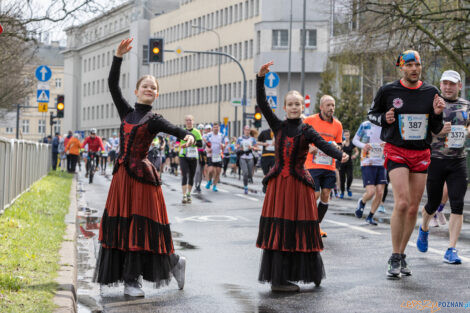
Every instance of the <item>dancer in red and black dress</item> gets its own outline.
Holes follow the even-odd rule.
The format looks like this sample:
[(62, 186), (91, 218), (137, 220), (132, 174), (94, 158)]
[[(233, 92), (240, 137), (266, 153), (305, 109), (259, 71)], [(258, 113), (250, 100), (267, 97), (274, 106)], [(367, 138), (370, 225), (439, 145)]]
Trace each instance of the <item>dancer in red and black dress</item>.
[(276, 161), (274, 166), (263, 180), (263, 184), (267, 185), (266, 194), (261, 215), (257, 245), (263, 252), (259, 277), (259, 281), (271, 283), (273, 291), (298, 291), (299, 287), (291, 282), (314, 283), (318, 286), (324, 276), (324, 268), (320, 253), (323, 247), (320, 233), (318, 211), (316, 205), (314, 182), (304, 165), (309, 148), (309, 144), (314, 144), (326, 154), (345, 163), (349, 156), (329, 144), (309, 125), (302, 123), (300, 116), (304, 108), (302, 95), (296, 91), (289, 91), (284, 100), (284, 109), (286, 113), (287, 119), (283, 121), (277, 118), (270, 108), (267, 101), (264, 86), (264, 77), (273, 62), (269, 62), (261, 67), (257, 77), (257, 102), (275, 135), (275, 141)]
[(111, 94), (122, 122), (120, 129), (120, 152), (113, 171), (113, 177), (101, 223), (99, 238), (101, 245), (95, 275), (95, 281), (101, 284), (125, 283), (124, 293), (133, 296), (145, 296), (140, 284), (140, 277), (148, 281), (154, 282), (156, 287), (169, 283), (172, 273), (177, 281), (180, 289), (184, 287), (185, 267), (185, 259), (174, 254), (174, 250), (168, 218), (159, 175), (147, 157), (150, 146), (157, 133), (164, 132), (185, 140), (189, 146), (194, 143), (194, 137), (188, 132), (171, 124), (160, 115), (152, 112), (152, 104), (158, 95), (158, 83), (154, 77), (149, 75), (143, 77), (138, 81), (135, 93), (138, 101), (133, 109), (122, 96), (119, 86), (120, 67), (123, 55), (131, 50), (131, 39), (121, 41), (112, 64), (108, 81)]

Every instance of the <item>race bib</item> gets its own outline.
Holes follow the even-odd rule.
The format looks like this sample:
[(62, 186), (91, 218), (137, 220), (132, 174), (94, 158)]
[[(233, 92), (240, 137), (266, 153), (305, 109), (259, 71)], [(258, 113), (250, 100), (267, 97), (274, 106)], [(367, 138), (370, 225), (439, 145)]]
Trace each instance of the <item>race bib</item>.
[(466, 137), (466, 129), (464, 125), (454, 125), (452, 126), (451, 127), (451, 132), (446, 136), (445, 145), (446, 148), (462, 148), (464, 145)]
[(371, 143), (371, 148), (369, 151), (369, 158), (383, 158), (384, 156), (384, 151), (382, 145), (378, 143)]
[(198, 154), (197, 148), (195, 147), (188, 147), (186, 150), (186, 157), (189, 158), (197, 158)]
[(265, 142), (269, 144), (270, 145), (266, 146), (266, 151), (275, 151), (275, 148), (273, 144), (273, 140), (268, 140)]
[(219, 154), (215, 154), (217, 155), (212, 155), (212, 163), (214, 163), (221, 162), (222, 158)]
[(243, 147), (243, 151), (248, 151), (250, 148), (250, 143), (247, 141), (243, 141), (242, 145)]
[(327, 155), (322, 151), (318, 149), (318, 151), (313, 160), (313, 161), (315, 164), (324, 165), (332, 165), (333, 161), (332, 157), (331, 157)]
[(399, 114), (399, 122), (400, 132), (402, 139), (407, 140), (424, 140), (426, 137), (428, 125), (428, 114)]
[(83, 152), (82, 155), (83, 158), (87, 158), (88, 154), (85, 152)]

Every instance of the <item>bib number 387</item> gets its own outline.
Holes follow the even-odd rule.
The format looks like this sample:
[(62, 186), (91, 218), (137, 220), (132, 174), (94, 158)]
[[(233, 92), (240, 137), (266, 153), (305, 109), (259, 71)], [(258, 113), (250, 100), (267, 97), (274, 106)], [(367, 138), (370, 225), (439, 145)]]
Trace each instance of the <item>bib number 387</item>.
[(402, 139), (407, 140), (424, 140), (426, 137), (428, 125), (428, 114), (399, 114), (399, 122), (400, 132)]

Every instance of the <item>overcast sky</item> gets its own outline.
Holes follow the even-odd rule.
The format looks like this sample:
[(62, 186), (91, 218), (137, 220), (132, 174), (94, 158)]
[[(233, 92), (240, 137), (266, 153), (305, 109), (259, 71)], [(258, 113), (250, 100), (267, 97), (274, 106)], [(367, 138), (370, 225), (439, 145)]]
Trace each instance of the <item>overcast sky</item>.
[[(95, 2), (85, 10), (87, 11), (82, 11), (70, 17), (63, 21), (55, 23), (46, 22), (33, 26), (38, 31), (49, 34), (49, 41), (54, 40), (59, 40), (64, 46), (66, 37), (64, 29), (73, 25), (78, 25), (83, 23), (90, 19), (107, 11), (114, 7), (127, 1), (128, 0), (92, 0)], [(43, 16), (48, 9), (51, 16), (56, 16), (60, 15), (61, 4), (62, 0), (0, 0), (0, 9), (6, 10), (5, 9), (12, 5), (18, 6), (19, 4), (23, 8), (24, 16), (29, 18), (32, 13), (34, 17)], [(65, 0), (69, 9), (75, 7), (80, 3), (82, 3), (86, 0)], [(32, 10), (29, 10), (27, 5), (28, 1), (31, 5)], [(47, 38), (46, 34), (43, 38)]]

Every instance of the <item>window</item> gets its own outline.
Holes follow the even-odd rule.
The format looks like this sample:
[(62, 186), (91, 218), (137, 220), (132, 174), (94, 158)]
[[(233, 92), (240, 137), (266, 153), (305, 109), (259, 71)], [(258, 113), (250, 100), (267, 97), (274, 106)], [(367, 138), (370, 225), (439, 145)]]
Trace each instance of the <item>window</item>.
[(111, 115), (110, 113), (112, 119), (114, 116), (114, 108), (113, 104), (110, 104), (111, 108), (110, 111)]
[(244, 59), (248, 58), (248, 41), (244, 41), (244, 53), (243, 58), (246, 58)]
[(95, 118), (95, 107), (92, 107), (91, 114), (91, 119), (94, 120)]
[(102, 79), (101, 84), (101, 92), (104, 93), (104, 88), (105, 84), (104, 79)]
[[(307, 30), (306, 33), (306, 47), (309, 48), (316, 48), (317, 44), (317, 33), (316, 29), (312, 29), (314, 30)], [(302, 29), (301, 31), (301, 36), (302, 34)]]
[(89, 58), (88, 61), (88, 71), (92, 70), (91, 69), (91, 58)]
[(29, 120), (22, 120), (22, 133), (25, 134), (29, 134)]
[(84, 83), (83, 86), (83, 95), (85, 98), (86, 94), (86, 83)]
[(56, 122), (56, 124), (54, 126), (54, 133), (61, 133), (61, 121), (59, 118)]
[(102, 56), (102, 62), (101, 67), (104, 67), (105, 65), (105, 53), (103, 53)]
[(40, 134), (44, 134), (46, 131), (46, 120), (39, 120), (38, 123), (38, 133)]
[(55, 86), (56, 88), (60, 88), (62, 85), (61, 78), (55, 78)]
[(272, 47), (275, 48), (287, 48), (288, 46), (288, 30), (273, 30), (272, 33)]
[(101, 119), (105, 118), (104, 117), (104, 105), (101, 105)]
[(87, 61), (88, 60), (84, 59), (83, 67), (83, 71), (86, 72), (87, 68)]
[(86, 108), (83, 108), (83, 120), (86, 120)]
[(245, 9), (245, 19), (248, 19), (249, 15), (249, 10), (248, 1), (245, 1), (244, 5)]
[(256, 53), (257, 55), (260, 54), (261, 38), (261, 31), (257, 31), (257, 35), (256, 40), (257, 40), (256, 49)]
[(12, 134), (13, 132), (13, 127), (6, 127), (6, 133), (8, 134)]
[(94, 56), (92, 60), (93, 60), (93, 64), (92, 67), (93, 65), (93, 70), (95, 70), (96, 66), (94, 65), (96, 65), (95, 61), (96, 63), (96, 59)]
[(259, 14), (259, 4), (260, 6), (259, 0), (255, 0), (255, 16), (258, 16)]
[(95, 80), (92, 84), (92, 95), (96, 94), (95, 93)]
[(100, 67), (100, 55), (98, 55), (97, 58), (97, 69), (101, 68)]
[(248, 52), (249, 50), (248, 58), (253, 58), (253, 39), (250, 39), (249, 43), (249, 47)]
[(100, 90), (100, 82), (98, 79), (97, 83), (96, 94), (99, 94)]

